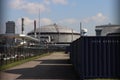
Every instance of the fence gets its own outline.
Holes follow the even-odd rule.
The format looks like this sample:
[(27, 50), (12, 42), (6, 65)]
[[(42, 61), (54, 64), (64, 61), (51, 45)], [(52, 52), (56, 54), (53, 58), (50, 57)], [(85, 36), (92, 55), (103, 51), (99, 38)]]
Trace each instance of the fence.
[[(62, 51), (65, 49), (57, 46), (52, 46), (52, 47), (49, 45), (37, 43), (37, 45), (31, 45), (33, 46), (28, 45), (16, 46), (13, 45), (16, 43), (5, 44), (8, 42), (1, 41), (0, 46), (0, 66), (7, 64), (9, 64), (13, 62), (21, 60), (35, 56), (50, 52), (58, 51)], [(1, 39), (2, 41), (2, 38)]]
[(74, 66), (75, 69), (79, 75), (82, 79), (95, 78), (120, 78), (120, 50), (119, 52), (120, 41), (119, 37), (106, 36), (102, 37), (98, 36), (100, 37), (89, 37), (85, 36), (87, 37), (82, 37), (72, 43), (71, 42), (70, 51), (70, 56), (71, 62)]
[[(40, 44), (38, 43), (28, 41), (27, 44), (20, 44), (20, 42), (16, 42), (15, 44), (15, 40), (12, 38), (13, 39), (9, 38), (5, 38), (0, 36), (0, 66), (7, 64), (9, 64), (13, 62), (21, 60), (32, 57), (33, 56), (41, 55), (41, 54), (49, 52), (51, 52), (54, 50), (50, 50), (45, 46), (40, 46)], [(38, 45), (30, 45), (30, 43), (33, 43)], [(22, 40), (21, 42), (23, 42)]]
[(0, 51), (1, 49), (0, 54), (0, 66), (3, 65), (11, 63), (17, 61), (21, 60), (35, 56), (40, 55), (47, 52), (46, 50), (37, 48), (38, 47), (34, 48), (20, 47), (19, 48), (9, 47), (1, 47)]

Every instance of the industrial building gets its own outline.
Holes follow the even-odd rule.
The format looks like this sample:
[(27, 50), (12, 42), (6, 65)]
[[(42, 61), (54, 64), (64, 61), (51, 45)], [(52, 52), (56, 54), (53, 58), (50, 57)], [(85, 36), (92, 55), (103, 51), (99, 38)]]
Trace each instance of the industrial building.
[(74, 30), (57, 24), (52, 24), (50, 25), (42, 26), (36, 29), (36, 30), (37, 31), (33, 30), (27, 34), (27, 35), (38, 38), (38, 40), (39, 38), (41, 42), (53, 43), (60, 44), (67, 44), (68, 42), (68, 44), (77, 39), (80, 37), (80, 33)]
[[(7, 22), (6, 23), (6, 35), (14, 35), (15, 33), (15, 22), (13, 21), (9, 21)], [(15, 39), (14, 38), (10, 39), (12, 38), (8, 38), (7, 40), (6, 38), (6, 43), (9, 44), (11, 44), (15, 42)]]
[(15, 34), (15, 22), (13, 21), (10, 21), (6, 22), (6, 34)]
[(116, 35), (120, 35), (120, 25), (116, 25), (108, 24), (109, 25), (104, 25), (96, 26), (95, 32), (96, 30), (96, 36), (101, 36), (114, 35), (115, 36)]

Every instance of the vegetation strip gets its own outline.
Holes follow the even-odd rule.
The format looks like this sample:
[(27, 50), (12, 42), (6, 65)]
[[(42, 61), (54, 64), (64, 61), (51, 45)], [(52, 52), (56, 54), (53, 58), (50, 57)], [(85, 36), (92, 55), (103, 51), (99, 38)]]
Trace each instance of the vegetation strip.
[(22, 60), (18, 61), (8, 64), (0, 66), (0, 71), (2, 71), (10, 68), (24, 63), (31, 61), (38, 58), (52, 54), (53, 53), (46, 53), (36, 56), (32, 57)]

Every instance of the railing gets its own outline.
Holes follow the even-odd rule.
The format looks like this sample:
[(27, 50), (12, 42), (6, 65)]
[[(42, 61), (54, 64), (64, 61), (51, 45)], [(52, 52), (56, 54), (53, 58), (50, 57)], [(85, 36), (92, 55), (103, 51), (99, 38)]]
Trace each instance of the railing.
[(70, 49), (70, 56), (71, 62), (74, 66), (75, 69), (79, 75), (82, 79), (89, 78), (120, 78), (120, 41), (119, 37), (106, 36), (102, 37), (98, 36), (100, 37), (89, 37), (85, 36), (87, 37), (82, 37), (72, 43), (71, 44), (69, 51)]
[(36, 48), (29, 48), (21, 47), (17, 48), (11, 47), (1, 47), (2, 50), (0, 52), (0, 67), (2, 65), (9, 64), (13, 62), (21, 60), (35, 56), (40, 55), (48, 51), (42, 49)]
[(33, 41), (31, 45), (31, 42), (28, 41), (26, 45), (26, 43), (20, 44), (20, 42), (17, 42), (15, 43), (14, 39), (1, 38), (0, 36), (0, 41), (1, 39), (0, 44), (0, 66), (7, 64), (9, 64), (13, 62), (22, 60), (28, 58), (35, 56), (37, 56), (45, 53), (57, 51), (61, 51), (65, 50), (65, 48), (58, 45), (47, 44), (35, 43)]
[[(48, 50), (46, 46), (44, 48), (40, 47), (40, 43), (34, 41), (30, 42), (32, 41), (26, 41), (26, 43), (21, 43), (24, 42), (20, 37), (20, 40), (19, 41), (15, 41), (15, 39), (14, 38), (4, 37), (0, 36), (0, 66), (7, 64), (9, 64), (13, 62), (21, 60), (35, 56), (40, 55), (44, 53), (47, 53), (49, 51), (50, 53), (51, 50)], [(39, 46), (34, 45), (36, 46), (29, 45), (31, 44), (31, 43), (34, 44), (38, 44)]]

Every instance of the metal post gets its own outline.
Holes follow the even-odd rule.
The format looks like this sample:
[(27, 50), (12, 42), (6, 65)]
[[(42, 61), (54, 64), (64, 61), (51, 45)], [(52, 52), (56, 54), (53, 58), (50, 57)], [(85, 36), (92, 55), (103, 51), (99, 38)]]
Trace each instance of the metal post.
[[(40, 47), (40, 7), (39, 10), (39, 15), (38, 13), (39, 21), (39, 33), (38, 33), (39, 45)], [(39, 54), (41, 52), (39, 49)]]
[(72, 30), (72, 42), (73, 40), (73, 28)]

